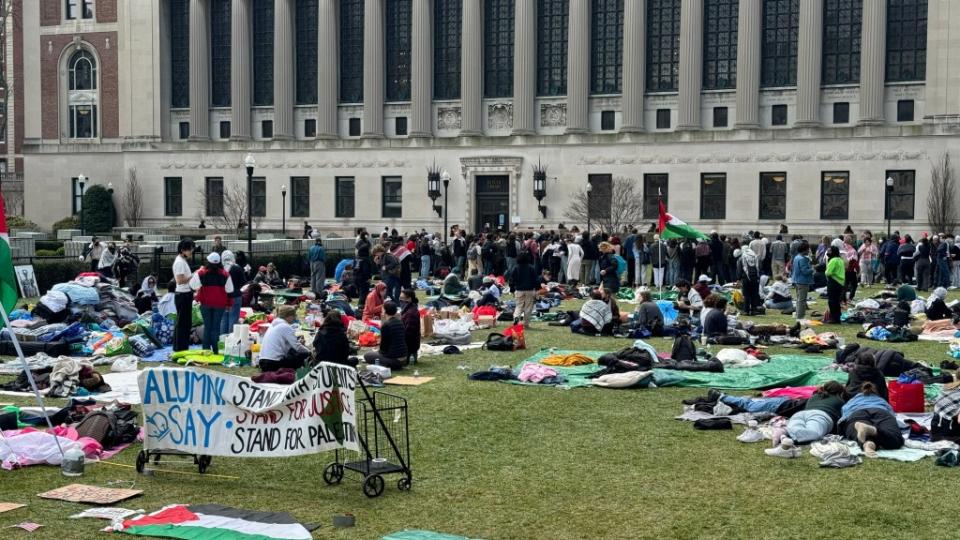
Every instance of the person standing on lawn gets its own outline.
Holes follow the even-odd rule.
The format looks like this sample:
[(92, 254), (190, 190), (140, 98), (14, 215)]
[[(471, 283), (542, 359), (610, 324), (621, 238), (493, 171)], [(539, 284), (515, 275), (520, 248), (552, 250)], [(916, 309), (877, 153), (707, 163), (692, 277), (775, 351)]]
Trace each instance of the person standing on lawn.
[(525, 328), (530, 328), (532, 315), (535, 307), (537, 290), (539, 286), (539, 279), (528, 252), (521, 252), (516, 265), (509, 276), (509, 283), (515, 295), (516, 305), (514, 313), (514, 324), (518, 324), (522, 320)]
[(190, 285), (193, 274), (187, 259), (193, 256), (194, 244), (191, 239), (182, 239), (178, 245), (178, 254), (173, 263), (172, 270), (176, 284), (174, 301), (177, 317), (174, 331), (173, 352), (183, 351), (189, 348), (192, 325), (192, 314), (193, 290)]
[(829, 324), (840, 324), (841, 320), (841, 304), (843, 300), (845, 285), (846, 273), (844, 261), (841, 255), (838, 247), (834, 245), (829, 248), (828, 252), (828, 260), (826, 270), (826, 274), (828, 285), (828, 294)]
[(218, 344), (223, 316), (230, 302), (229, 296), (234, 290), (230, 275), (222, 266), (220, 253), (212, 252), (207, 256), (206, 262), (203, 267), (191, 277), (190, 286), (196, 293), (196, 298), (199, 303), (204, 326), (202, 345), (203, 349), (218, 353)]
[(792, 264), (791, 279), (797, 290), (796, 307), (796, 320), (800, 320), (804, 319), (807, 306), (807, 297), (811, 288), (814, 283), (814, 270), (809, 257), (810, 251), (810, 244), (806, 241), (802, 241), (798, 247), (797, 254), (793, 259)]
[(317, 295), (324, 290), (326, 273), (325, 267), (326, 253), (321, 238), (317, 235), (314, 245), (308, 250), (308, 257), (311, 273), (311, 289), (314, 294)]

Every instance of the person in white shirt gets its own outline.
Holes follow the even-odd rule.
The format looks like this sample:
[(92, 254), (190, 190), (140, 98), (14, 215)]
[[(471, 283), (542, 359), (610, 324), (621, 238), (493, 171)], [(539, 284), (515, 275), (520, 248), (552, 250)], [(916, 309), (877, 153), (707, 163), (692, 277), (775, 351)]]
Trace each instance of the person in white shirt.
[(293, 324), (296, 318), (296, 309), (292, 306), (281, 306), (276, 317), (271, 324), (264, 336), (261, 345), (259, 367), (263, 372), (274, 371), (284, 368), (297, 369), (303, 367), (306, 361), (310, 356), (310, 350), (297, 338)]
[(767, 245), (762, 236), (760, 232), (754, 232), (753, 239), (749, 244), (750, 249), (755, 253), (758, 261), (762, 262), (765, 258), (767, 249)]
[(193, 255), (194, 243), (189, 238), (179, 241), (178, 248), (178, 255), (175, 259), (172, 268), (173, 273), (176, 284), (174, 301), (176, 307), (177, 319), (174, 332), (173, 351), (179, 351), (188, 350), (192, 328), (192, 315), (193, 291), (190, 285), (192, 273), (187, 259)]
[(102, 253), (98, 265), (98, 271), (103, 277), (110, 278), (114, 278), (113, 269), (114, 263), (116, 262), (117, 256), (117, 247), (114, 242), (110, 242), (107, 247)]
[(679, 294), (676, 306), (679, 312), (685, 314), (696, 317), (703, 308), (703, 299), (697, 290), (692, 287), (689, 281), (682, 279), (677, 282), (676, 287)]

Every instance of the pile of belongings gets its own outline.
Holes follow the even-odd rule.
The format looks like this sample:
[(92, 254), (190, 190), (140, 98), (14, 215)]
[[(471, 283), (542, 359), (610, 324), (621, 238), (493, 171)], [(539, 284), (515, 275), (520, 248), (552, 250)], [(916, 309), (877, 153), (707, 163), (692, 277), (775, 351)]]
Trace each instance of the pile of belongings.
[(886, 326), (876, 325), (856, 334), (858, 338), (876, 341), (883, 341), (893, 343), (918, 341), (918, 336), (912, 333), (908, 327)]
[(873, 355), (878, 369), (882, 372), (884, 376), (890, 378), (899, 377), (903, 374), (918, 369), (923, 373), (925, 382), (934, 375), (932, 369), (921, 363), (912, 361), (905, 358), (902, 352), (890, 349), (876, 349), (855, 344), (850, 344), (837, 351), (835, 359), (836, 364), (848, 370), (852, 368), (856, 356), (865, 352)]

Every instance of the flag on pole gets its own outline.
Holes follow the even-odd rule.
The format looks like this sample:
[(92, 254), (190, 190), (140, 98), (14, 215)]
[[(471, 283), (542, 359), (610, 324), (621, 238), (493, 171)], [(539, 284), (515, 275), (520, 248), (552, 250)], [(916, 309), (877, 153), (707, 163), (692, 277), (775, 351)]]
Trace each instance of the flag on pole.
[(1, 193), (0, 195), (0, 303), (6, 313), (10, 313), (15, 307), (18, 299), (17, 284), (14, 270), (8, 230), (5, 214), (5, 204)]
[(704, 238), (708, 238), (705, 234), (688, 225), (683, 221), (668, 213), (662, 200), (659, 200), (659, 216), (658, 231), (662, 239), (683, 238), (697, 239)]

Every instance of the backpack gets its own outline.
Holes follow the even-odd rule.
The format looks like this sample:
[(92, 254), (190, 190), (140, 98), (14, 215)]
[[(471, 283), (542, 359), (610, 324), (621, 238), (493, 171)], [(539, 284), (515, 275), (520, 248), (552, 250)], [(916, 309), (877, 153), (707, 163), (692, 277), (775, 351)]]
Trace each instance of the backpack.
[(671, 359), (678, 361), (689, 360), (696, 360), (697, 349), (691, 337), (686, 334), (681, 334), (676, 337), (673, 344), (671, 355)]
[(112, 448), (118, 445), (129, 443), (135, 440), (139, 432), (139, 427), (136, 422), (136, 414), (128, 409), (119, 409), (115, 410), (99, 409), (88, 413), (76, 426), (77, 433), (81, 437), (88, 437), (97, 441), (106, 449)]
[(477, 251), (475, 247), (471, 247), (467, 252), (467, 259), (471, 261), (476, 261), (478, 257)]
[(515, 349), (513, 339), (512, 337), (507, 337), (502, 334), (496, 333), (491, 333), (483, 346), (484, 349), (491, 351), (514, 351)]

